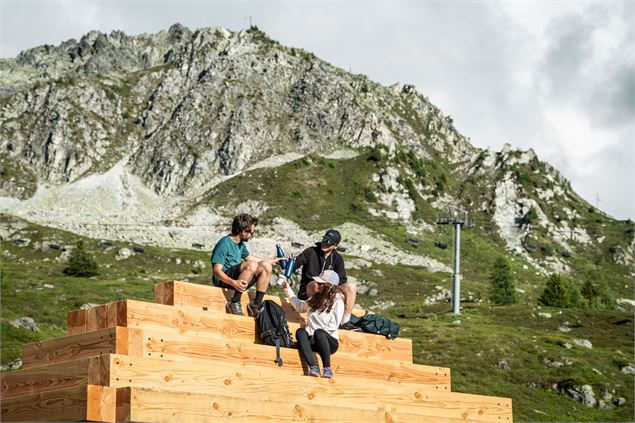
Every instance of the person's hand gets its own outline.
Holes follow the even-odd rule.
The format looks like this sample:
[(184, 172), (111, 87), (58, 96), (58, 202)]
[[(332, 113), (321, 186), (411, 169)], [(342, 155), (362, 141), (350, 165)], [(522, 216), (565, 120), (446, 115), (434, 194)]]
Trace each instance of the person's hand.
[(286, 260), (286, 258), (282, 257), (274, 257), (274, 258), (270, 260), (273, 263), (277, 263), (281, 260)]
[(287, 283), (287, 278), (283, 275), (279, 275), (276, 281), (276, 284), (284, 289), (288, 286)]
[(240, 279), (236, 279), (238, 280), (235, 280), (233, 285), (239, 292), (243, 292), (247, 289), (248, 283), (247, 281)]

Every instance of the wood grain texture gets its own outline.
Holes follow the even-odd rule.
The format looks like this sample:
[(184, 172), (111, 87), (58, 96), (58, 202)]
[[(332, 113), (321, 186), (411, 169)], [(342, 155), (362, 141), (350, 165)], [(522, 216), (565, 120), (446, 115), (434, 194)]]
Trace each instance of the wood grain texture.
[(96, 331), (83, 333), (42, 341), (26, 344), (22, 346), (23, 358), (23, 369), (50, 364), (105, 354), (114, 353), (118, 353), (127, 354), (127, 349), (117, 348), (117, 339), (116, 328), (109, 328)]
[(87, 407), (85, 419), (93, 421), (110, 422), (116, 422), (117, 389), (105, 386), (87, 385)]
[[(256, 334), (254, 318), (243, 316), (238, 316), (210, 311), (205, 311), (188, 307), (169, 306), (130, 300), (119, 302), (119, 307), (126, 307), (126, 320), (119, 322), (121, 326), (159, 331), (166, 331), (191, 336), (207, 336), (260, 343), (260, 339)], [(408, 362), (412, 362), (412, 340), (404, 338), (399, 338), (395, 340), (389, 340), (382, 336), (364, 333), (340, 330), (340, 348), (338, 353), (355, 355), (359, 357)], [(301, 325), (289, 322), (289, 327), (293, 335)]]
[[(28, 422), (37, 421), (82, 421), (86, 420), (108, 422), (122, 422), (128, 420), (129, 412), (129, 388), (114, 388), (91, 385), (73, 387), (25, 395), (6, 399), (2, 401), (2, 421)], [(117, 407), (117, 401), (118, 397), (127, 398), (125, 406), (121, 407), (127, 414), (119, 411)]]
[(3, 422), (70, 421), (80, 421), (86, 419), (87, 411), (87, 385), (83, 385), (69, 388), (30, 394), (3, 399), (1, 406), (1, 418)]
[(67, 335), (71, 335), (86, 332), (86, 309), (81, 309), (68, 312), (67, 317)]
[[(226, 302), (227, 304), (233, 295), (234, 291), (215, 287), (210, 285), (198, 284), (179, 281), (170, 281), (161, 283), (155, 285), (155, 302), (160, 304), (212, 309), (219, 311), (224, 311)], [(306, 323), (306, 313), (298, 313), (286, 299), (271, 295), (265, 295), (264, 299), (273, 301), (282, 307), (289, 322), (302, 323)], [(249, 294), (241, 296), (241, 303), (243, 307), (243, 313), (247, 314), (246, 304), (253, 299), (254, 294), (250, 291)], [(364, 314), (364, 310), (360, 309), (355, 309), (352, 313), (360, 316)]]
[(126, 386), (194, 393), (234, 396), (243, 395), (264, 400), (273, 401), (283, 398), (288, 402), (307, 403), (325, 406), (336, 404), (354, 404), (355, 408), (371, 409), (396, 407), (400, 410), (413, 415), (436, 416), (458, 419), (471, 419), (477, 421), (511, 421), (511, 399), (457, 393), (419, 390), (411, 391), (404, 387), (389, 383), (375, 384), (370, 389), (367, 380), (360, 384), (350, 378), (340, 377), (330, 380), (303, 376), (289, 375), (277, 369), (241, 363), (232, 364), (199, 360), (173, 361), (115, 355), (111, 355), (111, 386), (118, 387)]
[(95, 357), (85, 358), (42, 366), (2, 373), (1, 377), (2, 382), (1, 399), (7, 398), (80, 386), (91, 384), (108, 386), (110, 360), (107, 354)]
[(251, 395), (197, 394), (135, 388), (131, 388), (131, 421), (170, 423), (186, 423), (238, 421), (251, 422), (269, 422), (306, 421), (328, 423), (390, 423), (394, 422), (415, 423), (470, 423), (476, 421), (462, 418), (458, 419), (417, 415), (412, 415), (402, 411), (397, 407), (364, 409), (349, 407), (343, 402), (326, 406), (302, 402), (294, 402), (280, 399), (274, 400), (265, 400)]
[[(190, 358), (218, 361), (238, 362), (274, 368), (275, 347), (232, 340), (188, 336), (143, 330), (144, 353), (133, 355), (154, 358), (164, 358), (172, 360), (184, 360)], [(395, 361), (370, 360), (351, 355), (337, 353), (332, 356), (331, 365), (338, 376), (344, 375), (368, 380), (365, 382), (389, 381), (424, 385), (433, 389), (450, 390), (450, 369)], [(303, 374), (306, 364), (301, 360), (299, 350), (290, 348), (283, 348), (279, 351), (284, 362), (282, 369), (293, 374)]]

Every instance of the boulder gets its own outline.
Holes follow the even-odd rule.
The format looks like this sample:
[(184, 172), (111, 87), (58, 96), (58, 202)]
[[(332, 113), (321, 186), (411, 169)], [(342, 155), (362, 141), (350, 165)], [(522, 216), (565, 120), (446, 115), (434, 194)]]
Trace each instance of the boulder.
[(573, 341), (576, 345), (591, 349), (592, 349), (592, 344), (590, 341), (583, 339), (573, 339)]
[(16, 359), (6, 364), (2, 365), (0, 365), (0, 371), (4, 372), (7, 371), (15, 370), (19, 369), (22, 365), (22, 359), (20, 358), (16, 358)]
[(124, 247), (119, 250), (115, 258), (117, 260), (122, 260), (127, 259), (132, 256), (133, 252), (129, 249)]
[(589, 385), (583, 385), (580, 390), (581, 397), (580, 402), (581, 400), (582, 404), (589, 408), (590, 408), (594, 407), (597, 403), (592, 387)]
[(504, 370), (511, 370), (511, 367), (509, 363), (505, 360), (501, 360), (498, 364), (498, 367)]
[(29, 317), (21, 317), (21, 318), (11, 321), (10, 324), (16, 328), (30, 330), (34, 332), (38, 332), (39, 330), (38, 326), (37, 325), (33, 319)]
[(629, 365), (626, 366), (621, 368), (621, 373), (625, 374), (634, 375), (635, 375), (635, 366), (629, 364)]

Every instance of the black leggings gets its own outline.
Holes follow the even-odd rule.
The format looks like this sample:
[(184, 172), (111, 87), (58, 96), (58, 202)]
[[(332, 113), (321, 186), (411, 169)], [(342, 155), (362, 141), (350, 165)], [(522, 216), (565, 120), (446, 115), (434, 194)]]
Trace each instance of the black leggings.
[(313, 351), (317, 352), (320, 356), (322, 360), (323, 367), (331, 367), (330, 356), (338, 350), (339, 344), (338, 340), (331, 336), (324, 329), (317, 329), (310, 338), (305, 328), (299, 328), (296, 332), (296, 338), (302, 355), (309, 366), (317, 366), (313, 355)]

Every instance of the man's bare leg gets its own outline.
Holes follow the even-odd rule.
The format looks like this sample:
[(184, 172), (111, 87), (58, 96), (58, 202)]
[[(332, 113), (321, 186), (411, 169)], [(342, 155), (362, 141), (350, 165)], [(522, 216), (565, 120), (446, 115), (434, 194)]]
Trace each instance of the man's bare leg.
[(269, 280), (272, 272), (272, 264), (269, 262), (264, 260), (259, 262), (253, 262), (256, 263), (256, 269), (253, 275), (257, 278), (256, 281), (256, 295), (253, 303), (248, 304), (248, 308), (254, 317), (259, 312), (259, 308), (264, 298), (264, 296), (269, 284)]
[(261, 261), (257, 263), (257, 268), (255, 272), (255, 276), (257, 277), (256, 290), (265, 293), (269, 285), (270, 278), (273, 268), (271, 263), (267, 261)]

